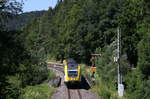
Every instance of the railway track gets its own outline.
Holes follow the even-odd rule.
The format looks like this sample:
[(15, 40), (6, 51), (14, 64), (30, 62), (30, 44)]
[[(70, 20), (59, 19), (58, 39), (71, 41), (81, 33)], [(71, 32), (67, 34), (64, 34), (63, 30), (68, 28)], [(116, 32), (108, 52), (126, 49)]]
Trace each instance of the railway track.
[[(82, 96), (79, 89), (69, 89), (66, 85), (67, 89), (67, 94), (66, 92), (68, 99), (82, 99)], [(51, 70), (51, 68), (59, 71), (64, 73), (64, 69), (63, 65), (57, 64), (52, 64), (48, 63), (48, 68), (50, 68)]]
[(71, 99), (70, 91), (71, 90), (67, 89), (68, 99)]
[(63, 65), (55, 64), (48, 64), (48, 69), (49, 67), (55, 69), (59, 71), (64, 72), (64, 70), (62, 69), (64, 69)]
[[(76, 89), (76, 90), (67, 89), (68, 99), (82, 99), (82, 96), (79, 89)], [(74, 96), (76, 97), (71, 96), (72, 95), (72, 93), (75, 94)], [(71, 92), (71, 91), (73, 91)], [(76, 93), (76, 94), (75, 93)]]
[(77, 90), (77, 91), (79, 98), (80, 99), (82, 99), (82, 94), (81, 96), (80, 90)]

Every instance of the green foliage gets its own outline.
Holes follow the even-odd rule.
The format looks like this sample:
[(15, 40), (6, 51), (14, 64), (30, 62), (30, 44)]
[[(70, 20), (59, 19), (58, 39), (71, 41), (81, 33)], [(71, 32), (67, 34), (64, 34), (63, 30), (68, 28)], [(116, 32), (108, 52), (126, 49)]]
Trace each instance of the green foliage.
[[(115, 43), (116, 35), (116, 28), (119, 26), (121, 29), (122, 49), (121, 56), (121, 70), (123, 77), (128, 76), (131, 71), (131, 66), (136, 67), (138, 62), (138, 67), (140, 67), (140, 71), (144, 71), (145, 75), (147, 75), (149, 67), (149, 57), (145, 56), (149, 52), (149, 48), (147, 46), (149, 45), (148, 41), (144, 41), (145, 31), (149, 30), (149, 2), (146, 0), (84, 0), (86, 1), (80, 0), (75, 1), (71, 0), (66, 0), (62, 1), (59, 1), (55, 9), (49, 9), (43, 17), (36, 19), (25, 28), (26, 38), (25, 40), (27, 45), (25, 46), (32, 45), (27, 49), (32, 52), (36, 49), (40, 49), (44, 48), (43, 53), (47, 53), (57, 59), (62, 61), (65, 58), (71, 57), (79, 62), (83, 62), (88, 63), (90, 58), (90, 54), (95, 52), (95, 51), (102, 54), (102, 57), (97, 58), (96, 63), (97, 69), (97, 73), (101, 79), (107, 86), (101, 93), (103, 93), (105, 98), (111, 98), (114, 90), (115, 90), (115, 83), (117, 79), (116, 75), (117, 65), (113, 61), (113, 57), (116, 56), (116, 41)], [(136, 89), (142, 90), (138, 88), (143, 82), (138, 84), (138, 80), (139, 80), (144, 79), (139, 77), (135, 82), (134, 81)], [(126, 80), (127, 84), (131, 83), (130, 80)], [(41, 55), (39, 54), (31, 54), (34, 56)], [(132, 87), (128, 85), (128, 88), (132, 90)], [(131, 81), (135, 79), (132, 77)], [(136, 71), (136, 72), (138, 75), (138, 71)], [(147, 49), (148, 51), (144, 51)], [(132, 96), (128, 96), (129, 98)], [(145, 44), (146, 48), (144, 46)]]
[(124, 77), (126, 75), (129, 74), (127, 73), (131, 71), (131, 67), (128, 61), (127, 60), (127, 55), (122, 55), (120, 59), (120, 71)]
[[(98, 76), (101, 78), (101, 82), (105, 83), (106, 87), (102, 88), (104, 90), (99, 92), (103, 94), (101, 95), (104, 99), (114, 97), (112, 90), (114, 90), (114, 84), (116, 81), (116, 73), (117, 65), (113, 61), (113, 57), (116, 56), (116, 41), (115, 43), (116, 35), (116, 28), (119, 26), (121, 29), (122, 48), (121, 57), (121, 71), (124, 77), (126, 75), (126, 82), (128, 86), (128, 92), (134, 93), (126, 97), (133, 99), (143, 96), (147, 98), (150, 91), (145, 87), (149, 81), (148, 79), (149, 75), (149, 64), (150, 66), (149, 51), (149, 36), (150, 38), (149, 32), (150, 20), (149, 16), (150, 12), (150, 4), (149, 0), (60, 0), (54, 9), (50, 8), (42, 17), (37, 18), (33, 20), (20, 31), (7, 31), (5, 26), (2, 26), (4, 21), (10, 14), (9, 12), (16, 14), (20, 9), (21, 5), (12, 1), (12, 6), (7, 2), (11, 0), (0, 2), (0, 59), (0, 65), (1, 63), (0, 72), (0, 93), (2, 96), (2, 98), (9, 96), (9, 98), (16, 98), (19, 94), (20, 89), (28, 85), (34, 85), (39, 83), (46, 79), (49, 74), (46, 66), (47, 54), (51, 56), (57, 60), (63, 61), (64, 58), (72, 57), (79, 62), (89, 63), (91, 53), (97, 52), (102, 54), (102, 56), (97, 58), (96, 63)], [(139, 68), (139, 71), (131, 71), (130, 65)], [(131, 79), (128, 77), (131, 76)], [(145, 93), (140, 92), (144, 91)], [(16, 8), (18, 4), (18, 8)], [(11, 93), (10, 95), (7, 94)]]
[(96, 84), (92, 89), (92, 91), (96, 92), (99, 96), (101, 99), (119, 99), (116, 94), (116, 90), (114, 90), (114, 86), (112, 84), (111, 86), (102, 79), (101, 76), (97, 75), (99, 74), (97, 72), (95, 76), (96, 82), (95, 80)]
[(148, 83), (149, 83), (149, 78), (148, 80), (144, 80), (144, 75), (137, 69), (135, 70), (134, 70), (126, 76), (127, 88), (127, 95), (129, 99), (148, 99), (150, 96), (150, 87)]
[[(114, 42), (112, 43), (108, 46), (103, 49), (98, 48), (96, 51), (97, 53), (101, 53), (102, 55), (96, 58), (96, 68), (97, 66), (96, 74), (97, 72), (96, 79), (96, 86), (94, 88), (95, 91), (99, 94), (100, 98), (105, 99), (116, 99), (118, 98), (116, 94), (117, 94), (116, 88), (117, 76), (117, 67), (118, 65), (114, 62), (113, 57), (116, 56), (117, 51), (116, 48), (116, 43)], [(129, 63), (128, 63), (126, 55), (122, 55), (122, 56), (120, 60), (120, 72), (122, 73), (123, 77), (126, 76), (131, 69)]]
[[(10, 14), (11, 17), (9, 17), (6, 19), (4, 21), (5, 28), (9, 30), (14, 30), (24, 27), (26, 25), (35, 18), (37, 18), (43, 16), (43, 13), (44, 15), (45, 11), (33, 11), (31, 12), (27, 12), (19, 14)], [(5, 14), (4, 18), (6, 16)]]
[(20, 99), (50, 99), (50, 98), (54, 92), (54, 88), (52, 87), (50, 87), (46, 85), (37, 85), (35, 86), (28, 86), (22, 90), (22, 92), (20, 96)]
[(139, 42), (138, 49), (138, 57), (139, 55), (138, 61), (138, 65), (143, 74), (148, 77), (149, 75), (150, 77), (150, 35), (148, 32), (147, 35), (145, 35), (143, 40)]
[(48, 81), (50, 81), (55, 78), (56, 78), (56, 76), (52, 70), (48, 70), (48, 76), (46, 80), (44, 82), (48, 83)]
[(115, 46), (113, 42), (111, 45), (106, 47), (104, 51), (102, 49), (98, 48), (96, 52), (99, 53), (103, 54), (102, 55), (96, 58), (96, 68), (97, 66), (96, 74), (97, 72), (96, 81), (96, 86), (98, 86), (94, 89), (98, 88), (100, 88), (95, 91), (99, 94), (100, 98), (105, 99), (111, 99), (111, 98), (113, 94), (111, 91), (112, 90), (116, 89), (115, 88), (116, 76), (117, 65), (113, 62), (113, 57), (115, 54)]
[[(8, 96), (7, 93), (16, 94), (18, 93), (5, 92), (7, 91), (11, 91), (15, 92), (15, 88), (13, 88), (14, 85), (18, 78), (16, 77), (19, 77), (14, 75), (18, 75), (20, 74), (18, 66), (19, 67), (20, 65), (18, 64), (22, 64), (30, 57), (27, 54), (27, 52), (22, 45), (20, 41), (17, 37), (18, 37), (18, 33), (20, 33), (20, 31), (4, 31), (0, 30), (0, 56), (1, 54), (0, 61), (0, 65), (1, 63), (0, 70), (0, 93), (2, 97), (6, 95), (7, 96)], [(9, 79), (8, 82), (9, 84), (10, 82), (10, 86), (8, 87), (12, 87), (12, 89), (13, 90), (9, 90), (10, 89), (6, 88), (7, 86), (7, 79)], [(17, 91), (18, 89), (16, 88), (16, 92), (19, 92)], [(14, 81), (14, 83), (13, 83), (13, 79)], [(8, 76), (9, 78), (7, 78)], [(14, 96), (16, 96), (15, 94)]]
[(150, 84), (149, 86), (150, 80), (146, 80), (148, 81), (143, 81), (143, 82), (140, 86), (138, 90), (135, 91), (135, 95), (134, 96), (136, 97), (131, 96), (132, 98), (130, 99), (134, 98), (132, 99), (149, 99), (150, 95)]
[(6, 82), (7, 83), (6, 90), (5, 94), (7, 94), (6, 99), (11, 99), (15, 98), (19, 96), (21, 92), (21, 83), (22, 83), (19, 76), (21, 76), (17, 74), (14, 76), (9, 76), (5, 79), (7, 79)]
[(137, 87), (139, 87), (140, 86), (142, 82), (143, 76), (139, 70), (135, 70), (130, 73), (127, 74), (129, 75), (127, 75), (125, 80), (127, 83), (127, 88), (129, 92), (130, 93), (131, 93), (137, 89)]
[[(118, 8), (114, 8), (118, 6), (120, 6), (118, 1), (114, 2), (114, 1), (109, 2), (109, 4), (103, 1), (91, 0), (86, 0), (86, 2), (81, 1), (83, 0), (73, 1), (67, 1), (65, 0), (61, 2), (58, 2), (57, 6), (53, 9), (49, 9), (49, 10), (44, 16), (39, 19), (33, 21), (34, 25), (37, 24), (36, 26), (33, 26), (32, 24), (28, 25), (26, 29), (24, 30), (30, 30), (27, 32), (33, 32), (30, 34), (34, 34), (39, 33), (44, 35), (40, 36), (45, 40), (46, 51), (59, 60), (63, 60), (65, 58), (72, 57), (79, 62), (84, 62), (88, 63), (90, 58), (90, 54), (94, 52), (97, 47), (103, 47), (106, 45), (110, 44), (114, 39), (115, 31), (115, 27), (117, 27), (117, 15), (119, 12)], [(109, 7), (104, 9), (103, 6), (105, 5), (109, 5)], [(108, 13), (103, 12), (101, 9), (108, 11)]]
[[(46, 79), (48, 75), (47, 67), (45, 62), (46, 56), (43, 50), (45, 48), (39, 48), (39, 46), (36, 47), (36, 49), (34, 49), (35, 44), (34, 45), (33, 39), (35, 42), (36, 38), (31, 35), (30, 38), (25, 33), (20, 30), (15, 30), (11, 31), (6, 29), (6, 26), (3, 26), (7, 19), (7, 17), (12, 18), (11, 15), (18, 13), (22, 4), (19, 3), (15, 0), (9, 1), (11, 0), (6, 0), (4, 1), (0, 1), (0, 27), (2, 27), (4, 28), (0, 28), (0, 96), (1, 94), (0, 98), (12, 99), (16, 99), (18, 98), (20, 94), (20, 90), (24, 87), (28, 85), (34, 85), (39, 83), (43, 81), (42, 80)], [(25, 41), (26, 39), (31, 40), (29, 41)], [(35, 43), (37, 44), (39, 44), (40, 43)]]
[(92, 74), (92, 72), (89, 67), (88, 67), (84, 64), (80, 64), (81, 66), (82, 75), (85, 77), (90, 77)]
[[(145, 26), (142, 30), (140, 27), (142, 24), (147, 23), (148, 25), (148, 20), (150, 19), (146, 17), (149, 15), (149, 11), (148, 11), (150, 8), (147, 6), (149, 5), (147, 1), (145, 0), (125, 0), (125, 1), (121, 9), (121, 12), (119, 18), (119, 26), (121, 27), (122, 37), (123, 52), (126, 52), (127, 54), (127, 56), (129, 63), (135, 67), (137, 66), (138, 57), (137, 52), (138, 52), (137, 47), (138, 44), (141, 39), (143, 39), (142, 36), (146, 33), (143, 33), (144, 28), (148, 29), (150, 27)], [(147, 22), (145, 21), (146, 19), (147, 21)]]
[(97, 51), (95, 52), (103, 54), (99, 57), (97, 57), (96, 62), (97, 72), (102, 78), (106, 83), (110, 81), (111, 81), (115, 80), (116, 74), (117, 66), (113, 61), (113, 57), (115, 54), (115, 46), (113, 42), (110, 46), (106, 47), (104, 51), (100, 50), (102, 49), (97, 49)]
[[(30, 52), (24, 47), (20, 39), (19, 38), (19, 33), (22, 31), (8, 31), (10, 32), (5, 31), (1, 31), (0, 42), (1, 45), (0, 50), (1, 55), (0, 60), (1, 67), (0, 68), (0, 92), (2, 97), (16, 98), (19, 96), (19, 90), (23, 87), (27, 85), (33, 85), (39, 83), (43, 80), (47, 78), (47, 70), (46, 63), (42, 60), (36, 56), (31, 56)], [(17, 81), (18, 79), (18, 83)], [(19, 84), (20, 83), (22, 84)]]

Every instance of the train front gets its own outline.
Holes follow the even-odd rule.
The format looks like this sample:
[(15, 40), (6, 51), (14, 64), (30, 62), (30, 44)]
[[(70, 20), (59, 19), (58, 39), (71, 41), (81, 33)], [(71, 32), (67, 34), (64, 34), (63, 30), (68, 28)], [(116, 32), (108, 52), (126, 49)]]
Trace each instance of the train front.
[(80, 65), (79, 65), (72, 59), (67, 59), (65, 65), (64, 63), (65, 68), (64, 69), (65, 75), (64, 76), (65, 82), (70, 83), (80, 82), (81, 80), (81, 69)]

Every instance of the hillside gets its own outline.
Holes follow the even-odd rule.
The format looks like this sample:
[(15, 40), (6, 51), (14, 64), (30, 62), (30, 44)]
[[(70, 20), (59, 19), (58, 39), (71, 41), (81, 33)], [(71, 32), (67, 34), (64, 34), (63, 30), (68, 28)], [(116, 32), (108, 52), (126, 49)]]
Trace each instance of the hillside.
[(4, 24), (5, 24), (7, 29), (12, 30), (16, 30), (14, 29), (20, 28), (24, 26), (29, 22), (33, 20), (35, 18), (43, 16), (43, 14), (47, 11), (34, 11), (32, 12), (28, 12), (15, 15), (10, 15), (13, 16), (9, 19), (8, 17), (8, 21), (7, 19)]

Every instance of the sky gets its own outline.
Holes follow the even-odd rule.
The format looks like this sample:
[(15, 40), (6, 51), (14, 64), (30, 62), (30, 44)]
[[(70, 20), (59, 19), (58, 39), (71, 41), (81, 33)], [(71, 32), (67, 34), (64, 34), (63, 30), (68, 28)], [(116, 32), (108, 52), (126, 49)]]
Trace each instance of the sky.
[[(57, 2), (57, 0), (24, 0), (23, 11), (24, 12), (36, 11), (39, 10), (37, 11), (42, 10), (49, 10), (47, 9), (51, 6), (53, 8), (54, 8)], [(16, 1), (20, 1), (22, 0), (18, 0)]]

